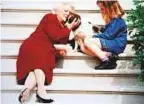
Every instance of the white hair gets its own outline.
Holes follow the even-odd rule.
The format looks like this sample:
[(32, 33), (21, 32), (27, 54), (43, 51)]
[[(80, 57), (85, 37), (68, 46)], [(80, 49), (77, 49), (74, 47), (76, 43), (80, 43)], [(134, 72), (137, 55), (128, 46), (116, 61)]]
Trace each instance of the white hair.
[(72, 11), (75, 11), (75, 9), (73, 5), (72, 6), (72, 2), (61, 2), (63, 3), (58, 3), (52, 10), (53, 15), (54, 14), (58, 11), (61, 9), (59, 8), (61, 8), (68, 5), (69, 6), (71, 7)]

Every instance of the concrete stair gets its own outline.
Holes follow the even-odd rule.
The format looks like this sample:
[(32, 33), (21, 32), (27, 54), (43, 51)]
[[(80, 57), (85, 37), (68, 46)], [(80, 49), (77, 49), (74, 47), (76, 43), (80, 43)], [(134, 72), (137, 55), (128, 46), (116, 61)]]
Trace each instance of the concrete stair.
[[(55, 101), (51, 104), (109, 104), (107, 103), (112, 104), (135, 104), (140, 103), (138, 104), (143, 104), (143, 99), (144, 97), (141, 95), (126, 95), (110, 94), (72, 94), (72, 92), (70, 93), (49, 93), (49, 94)], [(0, 102), (10, 104), (12, 103), (19, 104), (17, 97), (19, 96), (19, 92), (21, 91), (15, 91), (11, 92), (7, 91), (8, 92), (4, 92), (1, 96), (2, 97), (1, 99), (2, 101)], [(25, 102), (28, 104), (38, 104), (35, 94), (31, 94), (30, 98), (30, 102)], [(10, 97), (9, 101), (8, 102), (8, 97)], [(32, 92), (35, 93), (35, 92), (36, 91)]]
[[(134, 52), (132, 49), (133, 42), (128, 35), (129, 42), (124, 52), (118, 56), (121, 58), (117, 62), (118, 65), (116, 69), (112, 70), (93, 70), (94, 67), (99, 64), (99, 60), (95, 57), (91, 57), (80, 52), (75, 52), (69, 51), (66, 56), (61, 57), (58, 61), (55, 69), (54, 70), (54, 78), (52, 84), (46, 87), (48, 94), (51, 98), (55, 100), (53, 104), (144, 104), (144, 85), (139, 82), (137, 78), (141, 72), (138, 65), (133, 65), (132, 60), (134, 57)], [(23, 85), (18, 85), (16, 82), (16, 61), (19, 48), (24, 39), (28, 37), (34, 30), (45, 13), (49, 12), (58, 2), (66, 1), (64, 0), (37, 0), (35, 1), (31, 0), (27, 1), (3, 0), (2, 2), (1, 29), (1, 73), (0, 71), (1, 79), (1, 104), (19, 104), (18, 99), (19, 94), (23, 88)], [(104, 24), (104, 23), (101, 17), (100, 12), (98, 8), (95, 3), (95, 0), (88, 1), (78, 0), (74, 0), (70, 3), (73, 3), (76, 9), (77, 13), (95, 23), (100, 24)], [(122, 6), (127, 13), (132, 8), (134, 8), (132, 0), (119, 0)], [(37, 104), (35, 95), (37, 88), (35, 88), (32, 92), (30, 99), (27, 103), (30, 104)]]
[[(142, 103), (144, 102), (142, 99), (144, 98), (143, 93), (144, 95), (144, 90), (143, 86), (136, 81), (137, 79), (134, 77), (109, 77), (95, 76), (91, 77), (85, 76), (79, 76), (73, 75), (75, 76), (67, 75), (69, 76), (64, 75), (60, 76), (56, 75), (54, 77), (53, 83), (49, 86), (46, 87), (49, 94), (51, 98), (53, 98), (55, 100), (54, 104), (62, 103), (63, 104), (87, 104), (93, 104), (95, 103), (100, 104), (109, 103), (113, 104), (120, 103), (118, 104), (127, 103)], [(7, 103), (19, 103), (17, 98), (23, 86), (17, 85), (16, 86), (15, 76), (11, 76), (7, 75), (9, 76), (2, 76), (2, 91), (1, 89), (2, 95), (2, 102)], [(36, 102), (35, 91), (36, 89), (34, 89), (31, 99), (26, 103), (38, 103)], [(6, 101), (6, 97), (11, 97), (8, 102)], [(9, 83), (6, 82), (9, 81)]]

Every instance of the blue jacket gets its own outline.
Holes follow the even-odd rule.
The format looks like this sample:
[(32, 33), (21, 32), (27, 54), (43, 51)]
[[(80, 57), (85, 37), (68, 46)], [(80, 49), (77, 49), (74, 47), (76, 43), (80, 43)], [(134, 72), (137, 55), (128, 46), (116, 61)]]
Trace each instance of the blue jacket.
[(124, 50), (126, 46), (127, 42), (127, 26), (124, 20), (125, 19), (119, 18), (115, 18), (111, 20), (111, 22), (106, 25), (103, 31), (104, 32), (99, 33), (96, 35), (95, 36), (95, 37), (100, 38), (101, 43), (103, 48), (107, 49), (105, 50), (111, 52), (118, 54), (122, 53)]

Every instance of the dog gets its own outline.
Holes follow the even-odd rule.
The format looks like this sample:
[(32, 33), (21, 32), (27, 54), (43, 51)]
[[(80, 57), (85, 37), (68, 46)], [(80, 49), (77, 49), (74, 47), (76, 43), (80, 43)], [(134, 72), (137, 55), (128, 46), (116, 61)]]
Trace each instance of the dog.
[[(80, 32), (85, 33), (83, 34), (87, 36), (85, 37), (91, 37), (95, 34), (99, 32), (99, 28), (93, 25), (89, 20), (90, 19), (82, 18), (80, 15), (70, 12), (70, 14), (66, 21), (65, 20), (65, 24), (69, 24), (73, 22), (74, 18), (75, 19), (77, 20), (75, 21), (80, 20), (80, 24), (72, 30), (74, 32), (72, 33), (76, 33)], [(75, 38), (69, 41), (69, 43), (72, 47), (74, 51), (79, 51), (80, 50), (79, 45), (80, 47), (79, 43), (80, 41), (83, 42), (83, 39), (79, 38), (74, 34)]]

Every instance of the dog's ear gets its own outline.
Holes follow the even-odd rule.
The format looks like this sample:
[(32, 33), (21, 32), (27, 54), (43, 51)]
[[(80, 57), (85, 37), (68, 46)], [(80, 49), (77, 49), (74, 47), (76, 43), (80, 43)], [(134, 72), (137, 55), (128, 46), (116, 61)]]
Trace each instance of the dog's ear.
[[(79, 20), (81, 21), (81, 19), (80, 15), (70, 12), (70, 14), (68, 18), (68, 21), (67, 21), (69, 24), (73, 22), (74, 19), (76, 19), (76, 21)], [(75, 31), (81, 24), (81, 23), (72, 30)]]
[(70, 12), (68, 19), (67, 17), (67, 22), (70, 23), (76, 18), (76, 22), (78, 19), (81, 19), (80, 15)]
[(73, 39), (71, 40), (68, 41), (68, 42), (70, 45), (70, 47), (71, 45), (73, 50), (75, 47), (75, 40)]

